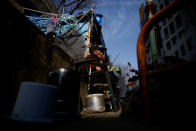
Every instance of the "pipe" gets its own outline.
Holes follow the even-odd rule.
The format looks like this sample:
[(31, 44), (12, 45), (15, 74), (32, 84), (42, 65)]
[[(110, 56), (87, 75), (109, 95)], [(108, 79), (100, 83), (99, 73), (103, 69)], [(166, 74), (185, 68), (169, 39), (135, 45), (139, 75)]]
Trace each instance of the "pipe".
[(166, 17), (167, 17), (168, 14), (171, 13), (175, 12), (180, 6), (179, 4), (184, 0), (176, 0), (164, 8), (160, 10), (160, 11), (156, 13), (149, 19), (147, 21), (142, 28), (138, 38), (137, 45), (137, 52), (138, 66), (141, 78), (141, 85), (143, 89), (144, 97), (144, 104), (145, 116), (146, 120), (150, 120), (151, 118), (150, 108), (150, 104), (149, 99), (150, 101), (149, 89), (147, 83), (147, 76), (148, 72), (147, 67), (146, 53), (145, 42), (145, 37), (154, 25), (158, 23), (157, 22)]

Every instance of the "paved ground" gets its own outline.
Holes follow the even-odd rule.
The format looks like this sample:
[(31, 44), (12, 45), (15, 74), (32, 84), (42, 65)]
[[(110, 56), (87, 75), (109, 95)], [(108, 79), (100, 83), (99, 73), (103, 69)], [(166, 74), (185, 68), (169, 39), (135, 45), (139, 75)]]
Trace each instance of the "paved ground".
[(0, 131), (14, 130), (23, 131), (34, 131), (38, 130), (51, 131), (62, 131), (81, 130), (85, 130), (83, 131), (89, 130), (93, 130), (91, 131), (97, 130), (101, 131), (102, 130), (110, 130), (108, 131), (127, 129), (130, 131), (175, 131), (174, 127), (170, 128), (169, 126), (162, 125), (158, 122), (154, 121), (155, 122), (148, 122), (144, 120), (138, 120), (134, 118), (124, 118), (120, 117), (120, 111), (118, 112), (110, 112), (98, 113), (82, 115), (82, 116), (78, 118), (73, 120), (69, 119), (62, 121), (57, 121), (53, 123), (49, 124), (37, 123), (31, 123), (19, 122), (11, 120), (1, 120), (1, 128), (4, 129)]
[(128, 130), (129, 131), (167, 131), (172, 130), (170, 131), (175, 131), (175, 129), (174, 128), (166, 127), (165, 125), (165, 127), (158, 122), (154, 121), (153, 123), (151, 120), (151, 122), (143, 120), (141, 120), (133, 118), (124, 118), (120, 117), (120, 113), (122, 112), (118, 111), (120, 112), (109, 112), (90, 114), (84, 115), (78, 120), (74, 122), (70, 122), (60, 123), (56, 124), (54, 129), (57, 131), (74, 130), (97, 130), (101, 131), (102, 130), (112, 131), (117, 130), (121, 131), (124, 129)]

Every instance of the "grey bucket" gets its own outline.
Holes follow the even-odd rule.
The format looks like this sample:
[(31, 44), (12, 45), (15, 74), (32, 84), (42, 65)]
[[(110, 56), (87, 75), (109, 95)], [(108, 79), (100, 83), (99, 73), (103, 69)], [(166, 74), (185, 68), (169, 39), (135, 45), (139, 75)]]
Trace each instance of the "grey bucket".
[(11, 115), (11, 119), (19, 121), (31, 122), (48, 123), (53, 122), (54, 118), (55, 108), (55, 103), (57, 91), (57, 87), (55, 86), (41, 83), (31, 82), (23, 82), (20, 87), (12, 114)]

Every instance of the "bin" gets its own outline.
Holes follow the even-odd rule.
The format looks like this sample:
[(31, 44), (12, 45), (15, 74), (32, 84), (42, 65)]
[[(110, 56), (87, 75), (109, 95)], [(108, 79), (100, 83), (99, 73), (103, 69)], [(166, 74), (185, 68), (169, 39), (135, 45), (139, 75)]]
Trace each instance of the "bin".
[(57, 118), (61, 118), (71, 116), (77, 116), (78, 114), (79, 105), (80, 87), (80, 79), (79, 74), (77, 71), (63, 68), (57, 68), (55, 69), (49, 73), (49, 81), (48, 79), (49, 84), (50, 84), (54, 85), (58, 87), (58, 90), (56, 104), (56, 114)]
[(30, 122), (41, 122), (48, 123), (53, 122), (54, 118), (55, 110), (55, 103), (57, 92), (57, 88), (56, 86), (40, 83), (33, 82), (29, 82), (25, 81), (26, 82), (22, 82), (19, 91), (17, 95), (16, 101), (11, 115), (11, 119), (19, 121)]

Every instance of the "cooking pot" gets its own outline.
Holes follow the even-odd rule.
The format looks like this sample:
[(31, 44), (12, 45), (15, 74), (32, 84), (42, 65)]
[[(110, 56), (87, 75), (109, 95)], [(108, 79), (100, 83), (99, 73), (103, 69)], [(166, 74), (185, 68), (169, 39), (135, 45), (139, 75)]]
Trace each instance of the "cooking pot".
[(105, 111), (105, 107), (104, 94), (89, 94), (91, 95), (87, 95), (85, 99), (86, 104), (86, 108), (87, 112), (91, 113), (96, 112), (101, 112)]

